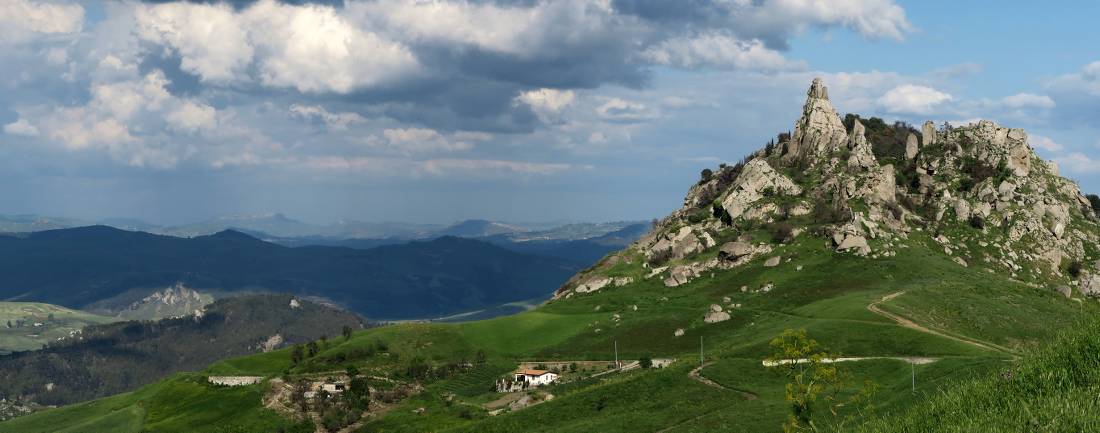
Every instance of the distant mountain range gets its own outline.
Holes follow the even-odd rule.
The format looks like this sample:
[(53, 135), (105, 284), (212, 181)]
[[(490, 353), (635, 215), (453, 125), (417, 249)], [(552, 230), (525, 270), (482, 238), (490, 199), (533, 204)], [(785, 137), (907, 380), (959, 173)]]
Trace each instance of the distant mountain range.
[(200, 222), (173, 226), (162, 226), (131, 218), (111, 218), (93, 221), (70, 218), (33, 215), (0, 215), (0, 233), (22, 233), (97, 225), (104, 225), (126, 230), (181, 237), (205, 236), (228, 230), (234, 230), (251, 234), (262, 239), (276, 239), (297, 245), (330, 244), (334, 241), (349, 240), (386, 240), (365, 244), (373, 246), (401, 241), (452, 236), (470, 238), (505, 236), (514, 241), (541, 240), (579, 240), (602, 236), (640, 222), (632, 221), (593, 223), (509, 223), (479, 219), (463, 220), (450, 225), (391, 222), (368, 222), (345, 220), (323, 225), (311, 224), (290, 218), (280, 213), (224, 216)]
[(126, 231), (104, 225), (0, 236), (0, 299), (44, 302), (79, 308), (139, 290), (155, 291), (180, 284), (207, 293), (262, 292), (267, 291), (325, 298), (374, 319), (396, 319), (436, 317), (546, 296), (585, 264), (576, 260), (527, 254), (478, 240), (449, 237), (364, 249), (324, 246), (288, 247), (264, 241), (237, 231), (224, 231), (213, 235), (185, 238)]

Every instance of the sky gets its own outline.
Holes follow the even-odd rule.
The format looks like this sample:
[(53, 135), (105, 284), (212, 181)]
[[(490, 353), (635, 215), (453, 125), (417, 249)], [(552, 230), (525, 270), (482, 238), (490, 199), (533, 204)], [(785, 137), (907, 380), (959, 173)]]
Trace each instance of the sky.
[(921, 124), (926, 120), (963, 124), (983, 118), (1027, 130), (1031, 145), (1089, 192), (1100, 192), (1100, 27), (1093, 25), (1100, 2), (1060, 2), (1058, 8), (1026, 1), (974, 2), (866, 0), (541, 0), (89, 1), (3, 0), (0, 13), (0, 213), (90, 218), (129, 217), (159, 224), (181, 224), (220, 216), (279, 212), (314, 224), (343, 220), (445, 223), (472, 217), (521, 222), (638, 220), (660, 217), (677, 208), (701, 169), (736, 161), (794, 125), (812, 78), (823, 77), (837, 111)]

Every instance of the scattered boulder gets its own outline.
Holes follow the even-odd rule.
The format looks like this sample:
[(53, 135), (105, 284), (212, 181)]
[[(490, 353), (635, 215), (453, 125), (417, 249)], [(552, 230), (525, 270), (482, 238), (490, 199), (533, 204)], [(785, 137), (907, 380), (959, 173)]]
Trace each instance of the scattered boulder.
[(683, 336), (685, 332), (683, 328), (679, 328), (674, 331), (674, 337), (679, 337)]
[(715, 312), (711, 311), (706, 314), (704, 318), (705, 323), (716, 323), (726, 321), (732, 317), (728, 313), (723, 311)]
[(1069, 286), (1061, 285), (1063, 286), (1057, 286), (1055, 290), (1066, 298), (1071, 298), (1072, 294), (1072, 291)]
[(719, 258), (732, 261), (747, 255), (752, 254), (753, 250), (753, 246), (749, 243), (738, 241), (724, 243), (719, 250), (718, 255)]
[(716, 304), (711, 304), (710, 306), (710, 310), (713, 312), (721, 312), (723, 309), (720, 305)]
[[(861, 235), (849, 234), (845, 234), (837, 244), (837, 251), (843, 252), (853, 250), (861, 254), (866, 254), (871, 252), (867, 239)], [(834, 241), (835, 243), (837, 238), (834, 235)]]
[(766, 260), (764, 264), (765, 267), (775, 267), (779, 265), (781, 261), (781, 256), (775, 256)]

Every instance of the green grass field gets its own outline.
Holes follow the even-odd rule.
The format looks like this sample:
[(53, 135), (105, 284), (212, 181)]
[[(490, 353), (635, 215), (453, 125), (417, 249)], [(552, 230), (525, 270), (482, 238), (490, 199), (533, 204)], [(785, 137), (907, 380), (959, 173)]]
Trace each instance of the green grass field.
[(34, 350), (39, 349), (45, 344), (70, 335), (73, 331), (78, 331), (88, 325), (110, 323), (121, 319), (102, 316), (49, 304), (26, 302), (0, 302), (0, 354), (16, 351)]
[[(759, 265), (763, 258), (736, 269), (708, 274), (680, 287), (667, 288), (657, 279), (645, 280), (640, 265), (617, 265), (610, 273), (637, 276), (636, 283), (555, 302), (516, 315), (466, 323), (403, 323), (356, 332), (350, 339), (330, 338), (317, 353), (292, 368), (289, 349), (222, 361), (210, 366), (206, 373), (260, 375), (270, 377), (339, 371), (350, 365), (370, 373), (404, 381), (405, 366), (416, 357), (435, 365), (473, 361), (481, 351), (486, 362), (456, 376), (426, 381), (425, 391), (410, 397), (380, 419), (367, 422), (358, 432), (660, 431), (681, 432), (728, 431), (778, 431), (790, 408), (784, 401), (784, 381), (759, 363), (772, 352), (768, 342), (787, 329), (803, 329), (833, 354), (860, 357), (928, 356), (937, 360), (913, 367), (900, 360), (880, 359), (844, 363), (853, 385), (871, 379), (878, 387), (872, 416), (904, 417), (961, 383), (969, 383), (1014, 365), (1013, 357), (1031, 350), (1100, 310), (1094, 302), (1080, 302), (973, 267), (962, 267), (930, 248), (928, 236), (914, 233), (896, 257), (872, 259), (834, 253), (821, 239), (806, 235), (772, 253), (792, 259), (772, 269)], [(45, 412), (0, 425), (3, 431), (38, 431), (29, 426), (109, 426), (119, 431), (180, 431), (202, 425), (219, 425), (222, 432), (297, 426), (258, 406), (263, 386), (221, 389), (201, 383), (201, 376), (185, 374), (129, 394)], [(523, 361), (611, 361), (617, 341), (620, 358), (671, 357), (680, 360), (667, 369), (635, 371), (545, 387), (555, 399), (518, 411), (491, 416), (479, 406), (500, 396), (489, 390), (493, 381)], [(908, 328), (868, 309), (868, 305), (897, 292), (905, 292), (878, 307), (906, 318), (934, 332)], [(731, 320), (707, 325), (702, 319), (710, 304), (724, 304), (724, 296), (741, 308), (728, 308)], [(687, 375), (698, 364), (700, 338), (707, 366), (700, 374), (729, 389), (715, 388)], [(769, 283), (775, 288), (767, 293), (754, 290)], [(746, 400), (739, 391), (751, 392), (758, 398)], [(677, 328), (685, 329), (682, 337), (673, 336)], [(978, 341), (993, 350), (965, 342)]]

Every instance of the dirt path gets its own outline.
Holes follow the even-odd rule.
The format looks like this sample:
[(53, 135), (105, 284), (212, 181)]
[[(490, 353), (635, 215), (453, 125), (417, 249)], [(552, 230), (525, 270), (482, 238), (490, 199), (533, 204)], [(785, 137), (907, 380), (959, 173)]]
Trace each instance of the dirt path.
[(922, 326), (906, 318), (879, 308), (879, 304), (887, 302), (905, 293), (901, 291), (884, 296), (879, 300), (871, 303), (866, 307), (869, 311), (892, 320), (901, 326), (921, 332), (930, 334), (949, 339), (991, 351), (1007, 353), (1011, 354), (1011, 351), (995, 345), (964, 337), (951, 335)]
[(731, 391), (738, 393), (746, 400), (754, 400), (758, 397), (753, 393), (726, 387), (705, 377), (700, 374), (702, 369), (713, 364), (714, 360), (703, 364), (695, 368), (688, 373), (689, 377), (705, 385), (719, 389)]

